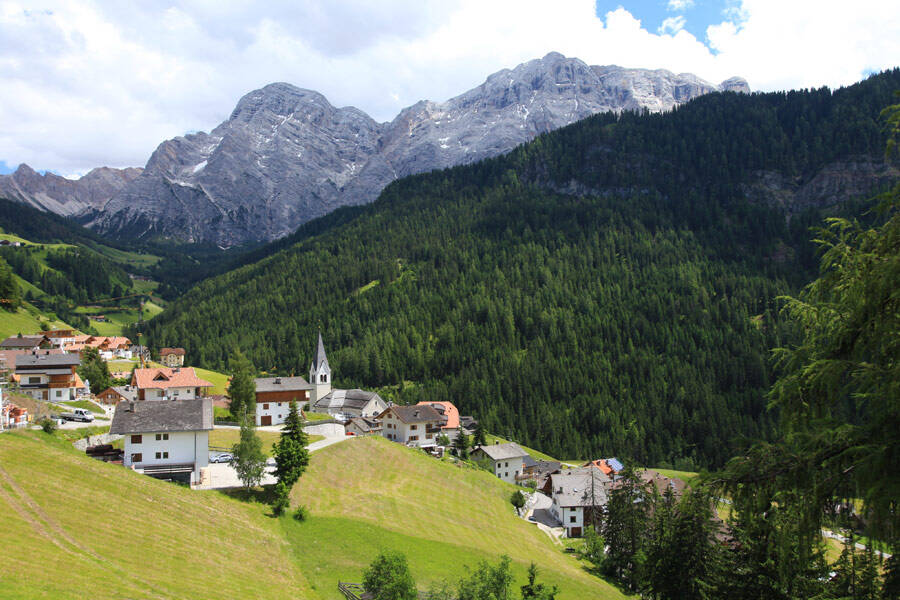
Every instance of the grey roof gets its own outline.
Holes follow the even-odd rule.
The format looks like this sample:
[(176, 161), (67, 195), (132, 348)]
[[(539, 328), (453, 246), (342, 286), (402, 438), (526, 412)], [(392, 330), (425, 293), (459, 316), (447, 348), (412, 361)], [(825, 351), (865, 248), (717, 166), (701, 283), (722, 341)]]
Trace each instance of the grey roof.
[(32, 348), (39, 345), (44, 342), (46, 336), (42, 335), (26, 335), (24, 336), (11, 336), (0, 342), (0, 348)]
[(256, 385), (256, 392), (298, 391), (304, 390), (311, 390), (314, 388), (304, 378), (299, 377), (281, 377), (257, 378), (254, 380)]
[(133, 386), (127, 385), (129, 386), (114, 386), (111, 388), (117, 392), (127, 400), (133, 401), (136, 400), (137, 394), (137, 388)]
[(213, 429), (213, 413), (212, 402), (208, 397), (188, 400), (168, 401), (149, 401), (121, 402), (117, 405), (110, 429), (111, 434), (124, 434), (163, 432), (201, 431)]
[(403, 423), (411, 424), (414, 423), (433, 422), (440, 423), (442, 419), (441, 415), (430, 405), (410, 405), (406, 406), (398, 405), (394, 405), (389, 408)]
[(332, 391), (315, 402), (314, 407), (318, 409), (341, 410), (345, 408), (358, 409), (362, 409), (371, 401), (376, 398), (381, 400), (377, 393), (358, 389), (346, 390), (337, 389)]
[(76, 354), (44, 354), (39, 352), (36, 354), (25, 354), (16, 356), (16, 369), (38, 369), (68, 366), (76, 366), (80, 364), (80, 357)]
[(312, 370), (317, 371), (322, 364), (327, 364), (327, 357), (325, 351), (323, 340), (320, 331), (318, 337), (318, 341), (316, 353), (315, 353), (312, 365)]
[(498, 444), (479, 446), (480, 450), (493, 460), (503, 460), (511, 458), (520, 458), (529, 456), (517, 443), (504, 443)]
[(526, 467), (531, 467), (529, 472), (537, 476), (541, 476), (558, 472), (561, 470), (561, 463), (556, 461), (533, 461), (534, 464), (526, 464)]
[(374, 419), (358, 417), (352, 417), (347, 424), (345, 428), (352, 424), (356, 426), (360, 431), (367, 432), (382, 429), (381, 423)]
[(551, 491), (553, 500), (558, 506), (565, 507), (588, 506), (605, 506), (608, 500), (608, 487), (611, 483), (611, 479), (598, 469), (591, 467), (570, 469), (551, 475)]

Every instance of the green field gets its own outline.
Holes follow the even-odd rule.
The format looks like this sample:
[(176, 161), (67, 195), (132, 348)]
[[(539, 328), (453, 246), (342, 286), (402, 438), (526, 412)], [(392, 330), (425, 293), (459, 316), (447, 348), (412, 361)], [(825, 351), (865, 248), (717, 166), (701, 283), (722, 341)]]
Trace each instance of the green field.
[(687, 483), (691, 483), (691, 481), (698, 477), (699, 473), (695, 472), (681, 471), (668, 469), (654, 468), (650, 467), (665, 477), (681, 479)]
[(194, 371), (198, 377), (212, 383), (214, 387), (208, 390), (208, 394), (226, 394), (229, 375), (197, 367), (194, 367)]
[(0, 544), (15, 551), (5, 552), (1, 594), (4, 599), (79, 599), (89, 596), (96, 599), (146, 598), (209, 599), (257, 598), (292, 600), (317, 597), (302, 574), (302, 568), (293, 561), (279, 521), (271, 518), (261, 505), (244, 503), (215, 492), (199, 492), (137, 474), (121, 467), (87, 458), (62, 440), (36, 431), (0, 434), (0, 511), (4, 515)]
[(58, 320), (50, 321), (43, 317), (40, 313), (34, 314), (30, 313), (26, 308), (20, 308), (15, 312), (9, 312), (4, 310), (0, 310), (0, 339), (19, 334), (27, 335), (41, 332), (40, 322), (46, 323), (49, 329), (68, 329), (72, 327), (63, 322)]
[(77, 400), (79, 401), (64, 402), (63, 405), (75, 408), (81, 408), (89, 410), (93, 413), (104, 415), (106, 414), (105, 410), (101, 407), (93, 402), (85, 400)]
[(459, 467), (378, 437), (353, 438), (313, 453), (310, 467), (292, 491), (292, 506), (302, 504), (310, 509), (311, 517), (300, 524), (287, 517), (281, 522), (298, 566), (323, 598), (342, 599), (335, 585), (337, 581), (360, 581), (363, 570), (377, 553), (385, 549), (405, 552), (420, 589), (426, 589), (429, 583), (447, 578), (454, 580), (465, 574), (465, 566), (474, 567), (480, 559), (496, 562), (501, 554), (508, 554), (513, 561), (514, 589), (524, 583), (526, 569), (532, 560), (540, 567), (542, 580), (560, 585), (559, 600), (624, 598), (616, 588), (588, 573), (580, 562), (557, 546), (535, 526), (515, 516), (508, 499), (513, 487), (476, 468)]
[(307, 411), (303, 411), (306, 418), (306, 422), (310, 422), (325, 421), (333, 419), (332, 415), (325, 413), (318, 413)]
[[(209, 446), (213, 447), (229, 449), (239, 441), (240, 431), (238, 428), (218, 428), (211, 431), (209, 435)], [(263, 450), (267, 457), (272, 455), (272, 445), (277, 442), (280, 436), (279, 432), (261, 430), (257, 430), (256, 433), (262, 442)], [(309, 435), (309, 444), (325, 438), (319, 435)]]

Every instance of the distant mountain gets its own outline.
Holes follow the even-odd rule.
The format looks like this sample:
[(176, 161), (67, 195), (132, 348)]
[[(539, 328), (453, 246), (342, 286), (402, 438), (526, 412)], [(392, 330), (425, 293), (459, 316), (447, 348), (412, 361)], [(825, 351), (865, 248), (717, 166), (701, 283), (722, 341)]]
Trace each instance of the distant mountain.
[(16, 171), (8, 175), (0, 175), (0, 197), (24, 203), (38, 209), (69, 217), (81, 217), (102, 209), (107, 202), (141, 174), (144, 169), (138, 168), (119, 169), (104, 167), (94, 169), (79, 179), (71, 180), (51, 173), (39, 174), (26, 164), (21, 164)]
[(386, 185), (398, 177), (472, 162), (506, 152), (524, 141), (599, 112), (643, 109), (664, 111), (700, 95), (719, 90), (750, 91), (744, 79), (732, 78), (716, 86), (693, 75), (611, 66), (589, 66), (578, 59), (552, 54), (491, 75), (482, 85), (443, 103), (423, 101), (405, 109), (390, 123), (378, 123), (357, 108), (335, 108), (319, 93), (279, 82), (249, 93), (240, 100), (230, 118), (208, 133), (199, 133), (164, 141), (155, 151), (141, 175), (112, 197), (90, 225), (105, 234), (142, 238), (169, 237), (185, 241), (207, 241), (228, 246), (248, 241), (273, 240), (294, 231), (299, 225), (342, 206), (371, 203)]

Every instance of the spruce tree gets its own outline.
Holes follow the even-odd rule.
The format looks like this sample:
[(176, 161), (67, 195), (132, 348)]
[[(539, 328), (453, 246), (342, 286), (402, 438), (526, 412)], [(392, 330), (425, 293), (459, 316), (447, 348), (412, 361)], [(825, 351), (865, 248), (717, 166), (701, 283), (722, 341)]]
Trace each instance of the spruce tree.
[(289, 412), (279, 439), (273, 446), (273, 452), (276, 464), (275, 474), (279, 482), (284, 484), (289, 490), (302, 475), (309, 463), (309, 453), (307, 449), (308, 437), (303, 428), (296, 401), (292, 399), (290, 403)]
[(475, 426), (473, 442), (473, 446), (483, 446), (487, 444), (485, 430), (484, 426), (480, 420), (477, 420)]
[(609, 494), (602, 534), (608, 547), (604, 568), (607, 573), (617, 578), (631, 591), (637, 591), (640, 587), (646, 555), (648, 537), (650, 530), (650, 513), (653, 496), (636, 471), (629, 465), (626, 469)]
[(462, 460), (466, 460), (468, 457), (469, 441), (468, 437), (460, 429), (453, 443), (453, 448), (456, 455), (458, 457)]
[(255, 420), (256, 409), (255, 392), (255, 370), (252, 364), (243, 354), (240, 350), (235, 350), (229, 361), (229, 365), (232, 375), (228, 390), (230, 399), (230, 411), (235, 418), (239, 418), (244, 413)]

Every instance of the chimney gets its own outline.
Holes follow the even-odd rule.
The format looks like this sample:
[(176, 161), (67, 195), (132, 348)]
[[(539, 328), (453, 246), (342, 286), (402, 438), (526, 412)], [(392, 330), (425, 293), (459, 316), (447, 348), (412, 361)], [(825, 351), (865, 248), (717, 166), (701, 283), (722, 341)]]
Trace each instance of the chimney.
[(128, 412), (134, 412), (135, 406), (135, 402), (133, 401), (131, 401), (127, 404), (129, 404), (128, 408)]
[(274, 383), (277, 384), (281, 384), (281, 379), (280, 377), (276, 377)]

